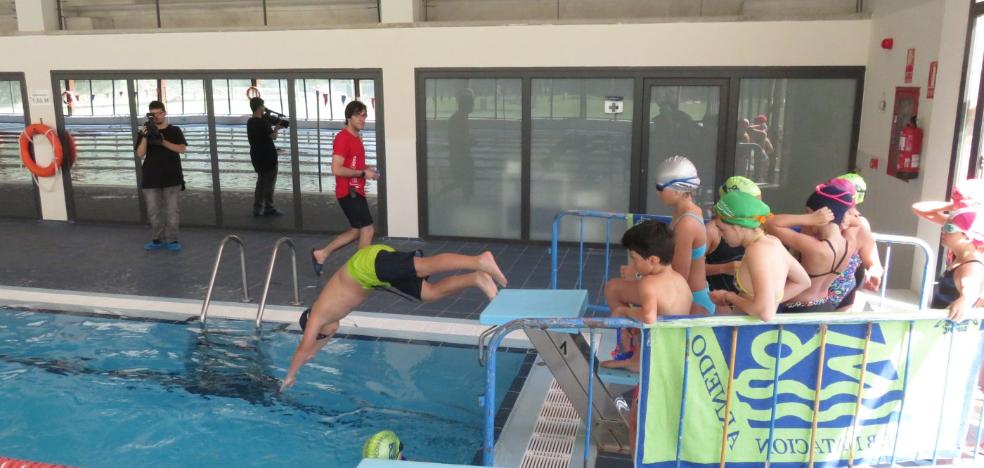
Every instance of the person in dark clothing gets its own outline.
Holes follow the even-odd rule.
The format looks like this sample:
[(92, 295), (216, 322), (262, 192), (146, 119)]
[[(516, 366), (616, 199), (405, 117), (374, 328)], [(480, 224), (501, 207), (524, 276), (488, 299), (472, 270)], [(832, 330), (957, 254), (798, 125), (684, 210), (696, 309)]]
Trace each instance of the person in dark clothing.
[(178, 240), (179, 220), (179, 193), (185, 189), (180, 159), (180, 154), (186, 152), (187, 144), (181, 128), (167, 123), (165, 106), (159, 101), (152, 101), (149, 105), (149, 114), (153, 120), (145, 125), (139, 133), (135, 151), (136, 158), (144, 160), (141, 167), (141, 186), (146, 201), (148, 214), (152, 230), (152, 240), (143, 246), (147, 251), (165, 249), (173, 251), (181, 251), (181, 245)]
[(253, 112), (252, 117), (247, 120), (247, 135), (250, 146), (250, 157), (254, 170), (257, 174), (257, 178), (254, 195), (253, 216), (280, 216), (285, 214), (274, 206), (273, 197), (278, 171), (277, 149), (274, 143), (279, 131), (283, 126), (279, 123), (275, 126), (271, 126), (263, 117), (266, 110), (263, 99), (254, 96), (250, 101), (250, 107)]

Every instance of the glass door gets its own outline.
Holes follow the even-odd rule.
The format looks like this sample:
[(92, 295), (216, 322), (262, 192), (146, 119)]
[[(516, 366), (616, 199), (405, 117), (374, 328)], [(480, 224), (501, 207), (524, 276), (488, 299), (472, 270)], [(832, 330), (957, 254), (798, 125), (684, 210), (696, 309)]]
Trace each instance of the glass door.
[(648, 104), (645, 110), (646, 124), (643, 139), (643, 153), (640, 179), (644, 182), (640, 187), (641, 211), (652, 214), (670, 215), (670, 211), (660, 200), (656, 186), (657, 169), (662, 161), (676, 155), (685, 156), (695, 164), (701, 181), (701, 187), (695, 195), (695, 202), (708, 209), (714, 202), (716, 188), (723, 179), (723, 147), (725, 124), (722, 120), (722, 110), (726, 92), (726, 81), (676, 80), (646, 80), (644, 103)]

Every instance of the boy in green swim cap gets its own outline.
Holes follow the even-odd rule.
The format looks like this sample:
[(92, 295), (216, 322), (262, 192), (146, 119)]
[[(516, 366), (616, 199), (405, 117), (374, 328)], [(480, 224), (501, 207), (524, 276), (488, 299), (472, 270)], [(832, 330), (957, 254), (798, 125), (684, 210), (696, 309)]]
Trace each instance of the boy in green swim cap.
[[(288, 373), (281, 387), (281, 392), (294, 384), (298, 370), (318, 352), (339, 329), (339, 321), (366, 300), (373, 289), (383, 288), (398, 291), (401, 295), (425, 302), (436, 301), (471, 287), (479, 288), (490, 300), (497, 295), (498, 286), (506, 287), (507, 281), (490, 251), (473, 256), (450, 253), (443, 253), (425, 258), (420, 251), (400, 252), (387, 245), (377, 244), (361, 248), (327, 282), (312, 306), (301, 315), (300, 320), (303, 336), (293, 356)], [(446, 277), (433, 283), (427, 280), (428, 276), (459, 270), (470, 270), (471, 272)]]

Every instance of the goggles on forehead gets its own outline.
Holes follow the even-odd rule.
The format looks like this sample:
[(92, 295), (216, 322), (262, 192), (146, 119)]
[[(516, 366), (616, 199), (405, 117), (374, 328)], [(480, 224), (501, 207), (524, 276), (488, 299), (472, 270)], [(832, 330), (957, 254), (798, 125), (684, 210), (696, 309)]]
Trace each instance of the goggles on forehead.
[(965, 232), (953, 223), (948, 222), (942, 225), (942, 232), (947, 234), (960, 233)]
[(661, 192), (665, 189), (670, 187), (676, 184), (687, 182), (693, 183), (692, 182), (696, 177), (688, 177), (682, 178), (673, 179), (664, 184), (656, 184), (657, 191)]

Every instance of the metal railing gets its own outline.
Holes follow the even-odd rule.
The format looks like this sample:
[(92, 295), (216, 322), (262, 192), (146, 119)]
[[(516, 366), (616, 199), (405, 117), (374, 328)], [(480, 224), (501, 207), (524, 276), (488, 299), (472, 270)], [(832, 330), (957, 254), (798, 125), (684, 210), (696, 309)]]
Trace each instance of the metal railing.
[(239, 247), (239, 251), (241, 263), (242, 293), (242, 302), (246, 303), (250, 302), (247, 277), (246, 266), (245, 247), (243, 242), (237, 235), (227, 235), (220, 243), (213, 266), (212, 272), (207, 291), (200, 314), (200, 322), (205, 323), (207, 319), (207, 314), (209, 307), (223, 252), (226, 244), (231, 241), (236, 243)]
[(292, 272), (294, 299), (288, 303), (291, 305), (298, 306), (302, 304), (299, 298), (299, 293), (298, 278), (296, 260), (296, 250), (292, 239), (286, 237), (282, 237), (275, 243), (267, 271), (263, 292), (259, 304), (255, 323), (258, 328), (261, 324), (267, 298), (278, 253), (281, 245), (286, 244), (290, 249)]
[[(796, 325), (817, 326), (815, 337), (798, 337), (804, 343), (817, 338), (819, 356), (812, 408), (809, 458), (800, 461), (812, 467), (817, 459), (813, 449), (817, 442), (821, 395), (824, 386), (823, 370), (831, 361), (842, 357), (825, 355), (828, 331), (832, 325), (865, 325), (867, 331), (863, 335), (859, 370), (858, 389), (852, 400), (854, 407), (851, 425), (840, 428), (851, 433), (848, 461), (839, 455), (841, 463), (854, 464), (858, 448), (853, 445), (853, 437), (857, 430), (865, 385), (865, 376), (869, 371), (867, 367), (873, 325), (899, 324), (907, 326), (905, 342), (905, 365), (902, 371), (900, 399), (886, 426), (895, 425), (892, 446), (876, 446), (874, 455), (865, 455), (862, 460), (877, 459), (895, 465), (908, 393), (913, 329), (920, 322), (932, 322), (936, 328), (943, 324), (942, 333), (949, 336), (949, 351), (946, 356), (944, 384), (950, 379), (952, 360), (965, 360), (957, 363), (971, 367), (974, 386), (981, 366), (979, 356), (954, 355), (955, 332), (980, 331), (979, 324), (984, 318), (984, 309), (971, 310), (963, 322), (957, 323), (946, 320), (946, 312), (922, 310), (892, 313), (818, 313), (779, 315), (768, 324), (746, 316), (698, 317), (662, 317), (653, 325), (645, 327), (638, 322), (624, 318), (587, 318), (517, 319), (496, 328), (490, 333), (489, 344), (482, 348), (486, 365), (486, 389), (482, 399), (484, 418), (483, 466), (494, 465), (496, 353), (504, 338), (513, 331), (529, 328), (546, 329), (587, 329), (591, 334), (591, 352), (589, 372), (594, 372), (595, 350), (594, 329), (639, 328), (644, 330), (643, 341), (648, 340), (648, 334), (661, 329), (685, 329), (686, 338), (682, 354), (684, 361), (681, 384), (680, 421), (676, 436), (676, 462), (681, 464), (681, 447), (684, 441), (684, 412), (690, 379), (686, 369), (695, 364), (687, 362), (693, 357), (689, 350), (691, 329), (706, 329), (729, 329), (732, 336), (726, 372), (730, 373), (726, 385), (727, 399), (724, 414), (728, 416), (736, 398), (731, 398), (734, 391), (738, 329), (746, 327), (768, 327), (777, 330), (775, 341), (760, 343), (761, 335), (755, 340), (756, 346), (781, 348), (784, 328)], [(772, 371), (772, 404), (767, 443), (766, 465), (771, 462), (777, 417), (776, 410), (779, 376), (785, 370), (780, 367), (780, 360), (789, 357), (777, 351)], [(960, 434), (959, 458), (970, 448), (976, 465), (984, 424), (979, 422), (974, 435), (968, 417), (966, 434)], [(730, 417), (723, 417), (722, 449), (720, 459), (721, 467), (728, 461), (726, 444)], [(941, 404), (936, 426), (937, 435), (942, 431), (944, 420), (960, 415), (946, 413), (946, 408)], [(591, 436), (591, 424), (586, 424), (584, 457), (587, 462)], [(941, 442), (938, 435), (929, 457), (934, 465), (937, 461)], [(971, 409), (975, 393), (968, 391), (962, 404), (965, 413)], [(973, 435), (974, 448), (967, 447), (967, 435)], [(593, 401), (593, 388), (589, 385), (587, 402)], [(982, 405), (978, 421), (984, 421), (984, 405)], [(947, 401), (944, 385), (942, 401)], [(590, 422), (590, 402), (586, 411)]]
[[(613, 220), (640, 222), (645, 220), (672, 221), (670, 216), (579, 210), (561, 211), (555, 216), (552, 229), (551, 253), (551, 289), (562, 288), (558, 281), (560, 230), (562, 221), (566, 218), (577, 218), (579, 223), (577, 277), (574, 285), (564, 285), (564, 288), (583, 289), (590, 289), (584, 286), (585, 248), (584, 228), (586, 220), (592, 219), (605, 221), (605, 240), (603, 245), (604, 257), (604, 271), (597, 290), (602, 290), (611, 275), (610, 261), (612, 250), (611, 230)], [(919, 293), (919, 308), (928, 308), (934, 282), (930, 272), (935, 272), (936, 259), (929, 245), (920, 238), (874, 233), (875, 241), (886, 246), (886, 252), (884, 260), (884, 274), (880, 285), (879, 296), (884, 301), (888, 285), (893, 245), (909, 245), (921, 252), (924, 260)], [(590, 292), (587, 309), (596, 312), (609, 312), (609, 308), (603, 302), (603, 298), (598, 298), (599, 302), (593, 304)]]

